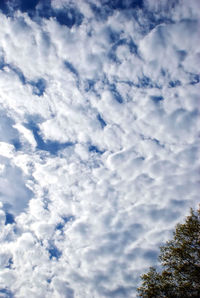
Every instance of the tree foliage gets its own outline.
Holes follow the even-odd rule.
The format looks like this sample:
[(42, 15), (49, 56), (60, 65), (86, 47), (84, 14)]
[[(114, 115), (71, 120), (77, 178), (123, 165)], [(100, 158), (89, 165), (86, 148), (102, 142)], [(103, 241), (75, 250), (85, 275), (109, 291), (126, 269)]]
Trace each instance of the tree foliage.
[(162, 272), (157, 272), (155, 268), (152, 266), (147, 274), (142, 275), (142, 285), (138, 289), (139, 297), (160, 298), (164, 297), (169, 298), (186, 298), (190, 297), (195, 298), (200, 298), (200, 208), (197, 212), (191, 209), (190, 214), (185, 220), (184, 224), (178, 224), (173, 234), (173, 238), (160, 248), (161, 252), (159, 257), (162, 267)]

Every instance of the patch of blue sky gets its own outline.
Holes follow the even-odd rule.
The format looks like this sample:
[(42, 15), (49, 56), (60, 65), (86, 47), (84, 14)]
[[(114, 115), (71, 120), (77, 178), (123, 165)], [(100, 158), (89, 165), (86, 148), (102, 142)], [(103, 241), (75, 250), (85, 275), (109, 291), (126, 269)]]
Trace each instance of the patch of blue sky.
[(78, 72), (73, 65), (73, 64), (67, 61), (64, 61), (64, 64), (67, 69), (71, 72), (78, 78), (79, 76)]
[(120, 63), (120, 61), (117, 56), (116, 53), (116, 49), (117, 51), (118, 46), (120, 46), (120, 43), (118, 42), (116, 42), (111, 48), (109, 52), (108, 53), (108, 58), (114, 62), (116, 63)]
[(75, 67), (74, 68), (73, 64), (67, 61), (64, 61), (64, 64), (67, 69), (73, 74), (75, 75), (76, 79), (77, 88), (79, 88), (80, 84), (79, 74)]
[(98, 121), (99, 121), (102, 128), (102, 129), (107, 125), (103, 118), (102, 118), (100, 114), (98, 114), (97, 117)]
[(118, 47), (122, 45), (128, 45), (128, 43), (127, 39), (123, 38), (124, 39), (119, 39), (112, 47), (110, 52), (113, 53), (115, 53)]
[(144, 77), (138, 77), (138, 83), (134, 85), (137, 87), (140, 88), (159, 88), (160, 90), (160, 86), (157, 83), (153, 82), (150, 78), (144, 75), (142, 76)]
[(155, 96), (150, 96), (150, 98), (153, 102), (157, 103), (164, 100), (163, 96), (157, 96), (153, 95)]
[(1, 0), (0, 3), (0, 9), (3, 13), (7, 15), (9, 13), (9, 9), (7, 3), (8, 5), (8, 1), (6, 0)]
[(138, 48), (137, 46), (132, 39), (130, 40), (124, 38), (122, 39), (118, 39), (115, 43), (111, 48), (111, 49), (108, 54), (108, 57), (116, 63), (120, 63), (120, 60), (117, 58), (116, 51), (118, 47), (123, 45), (127, 45), (131, 54), (139, 55), (138, 54)]
[(31, 0), (25, 1), (27, 0), (20, 0), (22, 1), (18, 1), (18, 5), (19, 5), (18, 9), (19, 9), (23, 12), (28, 12), (28, 13), (36, 9), (36, 7), (40, 1), (41, 0)]
[(62, 10), (57, 10), (53, 12), (53, 16), (54, 14), (57, 21), (60, 25), (65, 25), (70, 28), (75, 25), (77, 26), (81, 25), (83, 18), (83, 16), (77, 9), (73, 8), (70, 8)]
[(14, 215), (8, 212), (5, 213), (6, 216), (5, 225), (10, 224), (16, 223), (15, 222)]
[(161, 147), (163, 147), (164, 149), (164, 145), (160, 143), (161, 142), (157, 139), (154, 138), (152, 139), (151, 140)]
[(63, 215), (62, 220), (64, 220), (56, 225), (56, 230), (58, 230), (62, 231), (66, 223), (71, 222), (75, 220), (75, 217), (72, 215), (68, 216), (64, 216)]
[(123, 103), (123, 99), (119, 92), (116, 90), (112, 92), (114, 93), (113, 94), (116, 101), (121, 104)]
[(143, 156), (141, 156), (137, 158), (134, 160), (143, 161), (145, 160), (145, 157)]
[(190, 81), (189, 84), (194, 85), (199, 83), (200, 81), (200, 75), (199, 74), (195, 74), (191, 73), (189, 77), (190, 77)]
[(142, 76), (144, 77), (138, 79), (139, 83), (138, 86), (144, 88), (149, 87), (153, 87), (153, 84), (150, 78), (146, 76)]
[(23, 0), (19, 1), (19, 7), (22, 12), (27, 12), (31, 10), (34, 10), (39, 2), (41, 1), (38, 0)]
[(70, 216), (63, 216), (62, 218), (65, 224), (68, 222), (70, 222), (75, 220), (75, 217), (72, 215), (68, 215)]
[(61, 222), (56, 225), (56, 230), (58, 230), (62, 231), (65, 225), (65, 224)]
[[(139, 18), (138, 21), (140, 23), (140, 27), (141, 33), (143, 33), (145, 35), (156, 27), (161, 24), (168, 24), (173, 23), (172, 19), (169, 19), (166, 14), (165, 16), (161, 14), (155, 14), (154, 12), (150, 11), (145, 7), (143, 10), (143, 12), (148, 21), (143, 24), (140, 20)], [(169, 8), (172, 1), (171, 1), (168, 6)], [(137, 20), (137, 15), (135, 17)]]
[(53, 244), (52, 243), (48, 249), (49, 255), (50, 260), (54, 258), (56, 258), (58, 260), (61, 256), (62, 254), (60, 250)]
[(13, 264), (13, 259), (11, 257), (8, 261), (8, 262), (5, 268), (11, 269)]
[(94, 89), (96, 81), (91, 79), (89, 79), (85, 81), (84, 84), (84, 89), (86, 92), (93, 91), (94, 91)]
[(178, 87), (182, 85), (181, 84), (180, 80), (173, 80), (175, 81), (170, 81), (169, 83), (169, 87), (172, 88)]
[(1, 289), (0, 287), (0, 296), (1, 294), (4, 295), (0, 297), (9, 298), (14, 298), (14, 296), (11, 291), (5, 288), (3, 288)]
[(112, 48), (108, 54), (108, 58), (113, 62), (117, 64), (121, 63), (120, 62), (120, 61), (117, 56), (115, 52), (114, 50), (113, 52)]
[(130, 53), (135, 54), (137, 55), (138, 53), (138, 47), (137, 46), (132, 39), (127, 43), (129, 47)]
[(142, 27), (144, 31), (144, 33), (148, 33), (147, 32), (152, 30), (157, 26), (165, 22), (163, 21), (165, 20), (161, 19), (163, 20), (155, 18), (154, 14), (152, 12), (148, 12), (148, 22), (149, 23), (145, 24), (146, 25)]
[(42, 96), (44, 94), (46, 87), (46, 82), (43, 78), (39, 78), (39, 79), (35, 81), (31, 81), (27, 80), (22, 71), (17, 67), (11, 64), (5, 64), (3, 58), (0, 61), (0, 69), (4, 67), (5, 66), (9, 67), (12, 71), (16, 74), (23, 85), (28, 84), (32, 86), (33, 88), (33, 94), (40, 96)]
[(187, 52), (183, 50), (178, 50), (177, 53), (179, 58), (180, 59), (178, 60), (182, 62), (186, 57), (187, 56)]
[(130, 9), (141, 8), (143, 7), (143, 0), (131, 0), (127, 1), (121, 0), (100, 0), (100, 2), (102, 5), (106, 5), (110, 8), (116, 10)]
[(35, 122), (32, 121), (24, 125), (30, 130), (31, 130), (34, 136), (35, 140), (37, 144), (37, 149), (49, 152), (50, 154), (55, 155), (61, 150), (67, 148), (65, 147), (73, 146), (74, 144), (70, 142), (60, 143), (57, 141), (52, 141), (50, 140), (44, 141), (40, 134), (40, 130)]
[(22, 71), (17, 67), (11, 64), (6, 64), (6, 66), (7, 66), (16, 74), (23, 85), (24, 85), (28, 82), (27, 81)]
[(88, 148), (89, 152), (99, 153), (97, 154), (103, 154), (105, 151), (100, 150), (97, 146), (91, 145), (90, 144)]
[(120, 36), (120, 33), (113, 30), (112, 30), (110, 26), (106, 28), (107, 37), (110, 44), (111, 43), (115, 43), (119, 40)]
[(132, 39), (128, 40), (124, 40), (127, 42), (125, 42), (128, 46), (131, 53), (137, 54), (138, 50), (138, 47), (137, 46)]
[(49, 0), (29, 0), (9, 1), (5, 1), (1, 0), (0, 3), (0, 8), (4, 14), (8, 15), (12, 15), (14, 11), (19, 10), (28, 13), (29, 16), (36, 21), (37, 21), (39, 16), (41, 18), (45, 18), (49, 19), (50, 17), (54, 17), (60, 25), (64, 25), (70, 28), (75, 25), (78, 26), (82, 23), (83, 17), (83, 16), (78, 9), (73, 6), (69, 6), (65, 5), (62, 9), (54, 9), (51, 5), (51, 1)]
[(11, 141), (13, 142), (12, 143), (15, 148), (16, 151), (20, 150), (22, 147), (22, 145), (19, 139), (15, 139)]
[(123, 103), (123, 98), (119, 92), (118, 91), (115, 84), (109, 84), (109, 88), (113, 95), (116, 101), (121, 104)]
[[(36, 17), (36, 21), (37, 21), (37, 17), (44, 18), (48, 18), (50, 17), (52, 13), (51, 0), (46, 0), (44, 1), (40, 0), (37, 6), (33, 9), (28, 11), (28, 13), (34, 20)], [(25, 1), (27, 0), (23, 0)]]
[(1, 55), (0, 58), (0, 69), (3, 69), (5, 65), (5, 61), (3, 55)]
[(133, 87), (133, 86), (137, 87), (135, 83), (133, 81), (125, 80), (117, 80), (117, 83), (121, 83), (126, 84), (131, 87)]
[(142, 134), (140, 134), (141, 139), (144, 140), (150, 140), (157, 144), (158, 145), (162, 147), (164, 147), (163, 143), (162, 145), (161, 143), (158, 139), (149, 137)]
[(112, 10), (107, 6), (101, 6), (103, 5), (99, 6), (94, 4), (93, 1), (90, 1), (89, 5), (95, 16), (96, 20), (101, 22), (106, 20), (108, 17), (109, 16), (112, 14)]
[(46, 81), (42, 78), (41, 78), (36, 81), (30, 81), (30, 83), (29, 84), (33, 86), (33, 94), (37, 95), (38, 96), (42, 96), (44, 94), (46, 87)]

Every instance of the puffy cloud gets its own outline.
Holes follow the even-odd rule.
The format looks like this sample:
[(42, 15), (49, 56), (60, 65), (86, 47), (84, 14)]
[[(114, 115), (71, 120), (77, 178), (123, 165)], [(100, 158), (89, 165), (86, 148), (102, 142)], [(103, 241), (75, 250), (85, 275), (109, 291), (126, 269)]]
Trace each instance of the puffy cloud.
[[(26, 182), (24, 180), (23, 174), (19, 167), (17, 167), (11, 163), (10, 164), (10, 160), (4, 157), (0, 156), (1, 171), (0, 176), (0, 191), (1, 201), (4, 205), (5, 210), (15, 214), (19, 214), (21, 212), (27, 207), (29, 199), (32, 197), (32, 193), (30, 189), (26, 186)], [(6, 151), (7, 156), (6, 157), (13, 155), (13, 151), (12, 154), (7, 151), (10, 150), (9, 146), (3, 146)], [(2, 149), (2, 145), (0, 148)], [(7, 145), (6, 142), (5, 145)]]
[(190, 206), (197, 207), (199, 190), (199, 147), (198, 143), (199, 129), (199, 78), (198, 71), (199, 45), (198, 41), (199, 25), (198, 1), (184, 1), (176, 2), (159, 1), (155, 3), (151, 1), (78, 1), (49, 1), (32, 1), (29, 6), (22, 1), (1, 6), (0, 92), (0, 242), (1, 275), (0, 295), (27, 297), (134, 297), (140, 274), (156, 261), (159, 245), (168, 239), (175, 224), (182, 219)]

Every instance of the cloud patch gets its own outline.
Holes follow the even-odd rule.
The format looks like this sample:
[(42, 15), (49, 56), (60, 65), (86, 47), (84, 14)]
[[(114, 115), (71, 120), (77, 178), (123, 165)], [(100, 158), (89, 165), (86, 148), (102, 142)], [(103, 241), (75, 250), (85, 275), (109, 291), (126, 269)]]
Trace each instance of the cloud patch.
[(198, 1), (157, 1), (70, 1), (66, 0), (38, 1), (13, 1), (1, 2), (0, 33), (1, 42), (0, 59), (0, 241), (1, 270), (0, 275), (0, 296), (11, 297), (135, 297), (140, 275), (150, 266), (155, 264), (159, 246), (169, 239), (175, 224), (187, 214), (189, 207), (196, 207), (199, 202), (199, 39), (199, 17)]

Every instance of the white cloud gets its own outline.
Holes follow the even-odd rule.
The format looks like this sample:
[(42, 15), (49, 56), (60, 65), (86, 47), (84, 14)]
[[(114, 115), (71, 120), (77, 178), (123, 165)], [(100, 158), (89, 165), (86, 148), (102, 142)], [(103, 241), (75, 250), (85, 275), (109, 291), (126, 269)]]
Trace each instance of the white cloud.
[(14, 127), (21, 133), (21, 137), (22, 135), (31, 145), (32, 146), (35, 148), (37, 144), (33, 135), (31, 132), (32, 131), (30, 131), (21, 124), (19, 123), (17, 123)]
[[(146, 10), (112, 10), (107, 6), (102, 7), (99, 1), (95, 2), (103, 18), (98, 18), (93, 6), (79, 0), (79, 9), (84, 16), (81, 24), (70, 27), (60, 25), (55, 18), (32, 20), (26, 13), (16, 12), (11, 18), (1, 14), (0, 23), (1, 29), (0, 36), (1, 40), (0, 99), (1, 104), (0, 125), (0, 230), (1, 281), (0, 288), (21, 297), (134, 297), (140, 274), (149, 266), (155, 264), (159, 246), (171, 236), (171, 228), (188, 213), (188, 207), (197, 207), (199, 190), (198, 180), (199, 154), (198, 136), (199, 132), (198, 40), (199, 16), (197, 10), (198, 3), (183, 1), (168, 10), (166, 0), (155, 4), (151, 1), (144, 1)], [(70, 1), (53, 1), (54, 9), (67, 8)], [(148, 9), (153, 18), (151, 25)]]
[(8, 157), (9, 158), (13, 156), (14, 152), (14, 146), (10, 144), (4, 142), (0, 142), (0, 155), (6, 157)]

